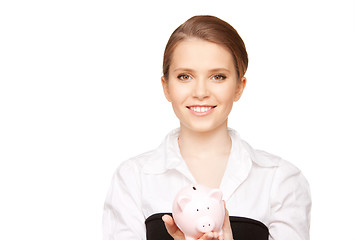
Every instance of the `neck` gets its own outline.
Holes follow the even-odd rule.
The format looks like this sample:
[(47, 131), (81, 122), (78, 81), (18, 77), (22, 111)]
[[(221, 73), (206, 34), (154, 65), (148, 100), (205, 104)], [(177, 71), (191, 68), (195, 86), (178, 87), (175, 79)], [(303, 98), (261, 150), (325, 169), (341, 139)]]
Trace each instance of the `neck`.
[(194, 131), (183, 126), (180, 127), (179, 145), (182, 156), (187, 159), (192, 159), (190, 158), (199, 159), (209, 159), (213, 156), (229, 155), (231, 147), (231, 140), (228, 131), (227, 124), (226, 124), (207, 132), (200, 132)]

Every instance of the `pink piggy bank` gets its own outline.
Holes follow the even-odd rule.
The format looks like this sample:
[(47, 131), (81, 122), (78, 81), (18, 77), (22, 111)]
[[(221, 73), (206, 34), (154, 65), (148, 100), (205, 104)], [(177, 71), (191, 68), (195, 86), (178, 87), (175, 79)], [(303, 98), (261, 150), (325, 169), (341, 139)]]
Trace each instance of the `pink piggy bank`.
[(173, 205), (173, 217), (176, 224), (184, 234), (186, 240), (194, 240), (200, 238), (204, 233), (213, 231), (219, 233), (219, 235), (223, 235), (222, 227), (223, 225), (225, 213), (224, 204), (222, 200), (222, 192), (218, 189), (214, 189), (201, 185), (191, 185), (181, 190), (175, 198)]

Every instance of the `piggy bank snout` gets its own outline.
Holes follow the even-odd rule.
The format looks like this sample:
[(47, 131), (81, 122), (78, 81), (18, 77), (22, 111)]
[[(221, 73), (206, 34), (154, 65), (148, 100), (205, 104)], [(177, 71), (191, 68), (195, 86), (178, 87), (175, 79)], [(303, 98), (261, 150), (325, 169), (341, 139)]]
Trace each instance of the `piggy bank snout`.
[(200, 232), (204, 233), (213, 231), (214, 227), (215, 229), (215, 224), (212, 218), (208, 216), (207, 216), (200, 218), (197, 223), (197, 228)]

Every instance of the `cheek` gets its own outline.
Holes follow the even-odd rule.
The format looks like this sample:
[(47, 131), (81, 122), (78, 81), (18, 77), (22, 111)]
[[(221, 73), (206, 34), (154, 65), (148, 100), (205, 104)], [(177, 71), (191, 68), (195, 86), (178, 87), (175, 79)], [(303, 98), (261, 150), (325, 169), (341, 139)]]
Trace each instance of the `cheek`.
[(184, 102), (185, 99), (189, 96), (189, 92), (188, 89), (182, 87), (176, 86), (171, 86), (171, 88), (169, 90), (172, 103), (176, 103), (176, 104)]
[(234, 86), (230, 86), (225, 88), (219, 89), (216, 95), (218, 96), (220, 102), (226, 105), (232, 105), (234, 101), (235, 95), (235, 88)]

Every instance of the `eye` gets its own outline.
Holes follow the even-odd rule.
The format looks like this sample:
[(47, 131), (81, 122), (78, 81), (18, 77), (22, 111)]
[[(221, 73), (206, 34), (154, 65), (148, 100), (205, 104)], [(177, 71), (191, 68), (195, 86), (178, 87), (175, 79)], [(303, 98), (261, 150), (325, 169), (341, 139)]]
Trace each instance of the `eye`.
[(180, 74), (180, 76), (179, 74), (177, 78), (184, 81), (192, 79), (190, 78), (192, 77), (186, 74)]
[(227, 78), (226, 77), (226, 76), (222, 74), (218, 74), (213, 76), (212, 75), (212, 79), (217, 81), (221, 81)]
[(199, 211), (199, 209), (196, 210)]

